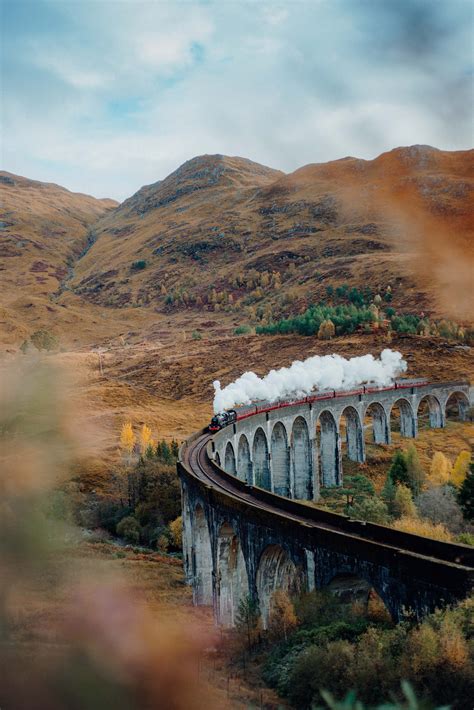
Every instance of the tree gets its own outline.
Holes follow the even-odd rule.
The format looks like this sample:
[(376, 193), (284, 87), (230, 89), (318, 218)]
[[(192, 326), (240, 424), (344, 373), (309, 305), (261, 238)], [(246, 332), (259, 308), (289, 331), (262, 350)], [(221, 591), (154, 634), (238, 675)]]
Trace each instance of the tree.
[(180, 550), (182, 547), (182, 531), (183, 525), (182, 516), (178, 516), (174, 521), (172, 521), (169, 525), (170, 534), (173, 545)]
[(388, 521), (388, 509), (384, 501), (374, 496), (375, 497), (366, 498), (352, 507), (350, 516), (356, 519), (379, 524), (386, 524)]
[(133, 516), (126, 516), (117, 524), (116, 529), (117, 535), (124, 538), (127, 541), (135, 544), (139, 542), (140, 538), (140, 526), (138, 520)]
[(127, 454), (130, 460), (133, 452), (136, 441), (136, 437), (133, 431), (132, 425), (130, 421), (128, 421), (123, 424), (121, 431), (120, 438), (120, 447), (123, 452)]
[(425, 474), (420, 463), (417, 450), (414, 444), (410, 443), (405, 454), (405, 458), (409, 482), (409, 487), (415, 496), (421, 492), (425, 478)]
[(368, 496), (373, 496), (375, 492), (373, 484), (366, 476), (359, 474), (352, 476), (346, 476), (344, 480), (344, 486), (336, 490), (337, 494), (346, 496), (346, 504), (348, 508), (352, 507), (355, 503), (359, 503)]
[(297, 625), (297, 619), (293, 603), (291, 601), (287, 592), (280, 589), (273, 592), (270, 602), (269, 625), (269, 630), (274, 637), (280, 637), (282, 632), (286, 641), (288, 632)]
[(460, 487), (465, 479), (467, 475), (469, 469), (469, 465), (471, 460), (471, 454), (468, 450), (464, 450), (459, 453), (454, 464), (451, 475), (451, 481), (456, 487)]
[(391, 466), (388, 472), (388, 476), (393, 484), (400, 484), (409, 485), (410, 481), (408, 471), (407, 461), (403, 452), (399, 450), (394, 453)]
[(449, 482), (451, 466), (447, 458), (442, 452), (436, 451), (433, 456), (430, 469), (430, 473), (428, 477), (428, 484), (431, 486), (437, 486), (444, 485)]
[(450, 485), (431, 487), (422, 493), (416, 498), (415, 502), (419, 515), (424, 519), (426, 519), (435, 524), (442, 524), (455, 534), (461, 532), (465, 525), (463, 518), (462, 511), (457, 501), (457, 491)]
[(458, 494), (458, 501), (463, 513), (465, 519), (470, 521), (474, 520), (474, 464), (471, 462), (468, 474), (462, 484)]
[(401, 484), (396, 487), (396, 491), (393, 503), (393, 513), (397, 518), (404, 517), (416, 517), (416, 508), (412, 496), (411, 490), (406, 485)]
[(248, 649), (251, 649), (255, 642), (260, 629), (260, 613), (257, 601), (249, 594), (239, 601), (238, 610), (236, 617), (236, 628), (245, 634), (247, 639)]
[(148, 451), (146, 450), (150, 447), (152, 440), (152, 433), (150, 428), (144, 423), (141, 430), (140, 435), (140, 450), (143, 455)]
[(20, 346), (20, 350), (23, 354), (27, 354), (27, 353), (30, 349), (30, 343), (28, 340), (24, 340)]
[(393, 482), (389, 474), (388, 474), (383, 488), (381, 494), (383, 500), (387, 506), (389, 512), (392, 516), (394, 513), (394, 502), (397, 489), (397, 485)]
[(328, 340), (335, 336), (335, 326), (331, 319), (326, 319), (320, 324), (317, 336), (319, 340)]

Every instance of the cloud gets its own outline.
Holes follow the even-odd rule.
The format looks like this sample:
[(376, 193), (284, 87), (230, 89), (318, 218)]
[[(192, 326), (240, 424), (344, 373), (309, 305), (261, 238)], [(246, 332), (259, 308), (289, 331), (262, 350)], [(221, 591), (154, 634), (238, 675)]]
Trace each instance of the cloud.
[(471, 68), (468, 64), (470, 4), (455, 0), (449, 4), (407, 0), (291, 2), (145, 2), (141, 0), (62, 2), (50, 0), (4, 0), (3, 75), (4, 166), (13, 172), (64, 184), (71, 189), (124, 199), (145, 183), (154, 182), (194, 155), (213, 152), (241, 155), (290, 172), (305, 163), (334, 159), (350, 154), (368, 159), (399, 144), (428, 143), (447, 149), (469, 148), (471, 137)]

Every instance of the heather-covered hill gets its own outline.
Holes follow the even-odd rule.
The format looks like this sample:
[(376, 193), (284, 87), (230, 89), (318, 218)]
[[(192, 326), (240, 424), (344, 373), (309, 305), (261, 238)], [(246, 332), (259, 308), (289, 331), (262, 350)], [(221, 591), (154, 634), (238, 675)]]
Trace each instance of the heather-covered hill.
[(108, 199), (100, 200), (84, 194), (73, 193), (58, 185), (40, 182), (0, 171), (0, 325), (3, 340), (17, 341), (33, 327), (54, 322), (58, 308), (52, 301), (53, 295), (59, 291), (67, 278), (75, 262), (88, 247), (93, 238), (92, 224), (118, 204)]
[(424, 146), (394, 149), (371, 161), (347, 158), (324, 164), (307, 165), (289, 176), (240, 158), (201, 156), (187, 162), (164, 180), (143, 188), (96, 224), (97, 241), (77, 266), (72, 284), (75, 292), (90, 301), (110, 306), (150, 306), (159, 312), (182, 310), (198, 312), (218, 311), (238, 314), (234, 321), (258, 311), (276, 316), (301, 310), (307, 303), (324, 298), (327, 286), (346, 284), (360, 288), (369, 285), (376, 293), (391, 285), (395, 307), (442, 314), (455, 310), (458, 319), (467, 319), (471, 311), (467, 294), (474, 250), (472, 240), (473, 151), (451, 153)]

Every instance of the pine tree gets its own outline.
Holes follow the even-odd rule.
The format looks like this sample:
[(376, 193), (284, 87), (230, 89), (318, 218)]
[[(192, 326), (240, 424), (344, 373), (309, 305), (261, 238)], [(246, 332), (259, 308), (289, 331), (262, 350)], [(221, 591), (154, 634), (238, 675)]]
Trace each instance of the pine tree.
[(387, 478), (381, 493), (381, 497), (387, 506), (389, 512), (392, 516), (394, 513), (394, 502), (397, 490), (397, 485), (393, 483), (391, 477), (387, 473)]
[(144, 423), (141, 430), (140, 435), (140, 450), (143, 456), (145, 454), (152, 440), (152, 433), (150, 428)]
[(405, 454), (405, 458), (409, 480), (409, 487), (415, 496), (419, 495), (421, 492), (425, 478), (425, 474), (420, 463), (417, 450), (414, 444), (412, 442), (408, 447)]
[(136, 441), (136, 437), (133, 431), (132, 425), (130, 421), (124, 423), (121, 430), (120, 439), (120, 447), (123, 452), (127, 454), (130, 460), (133, 452)]
[(451, 481), (456, 487), (460, 487), (464, 481), (468, 473), (470, 461), (471, 461), (471, 453), (466, 450), (461, 451), (456, 459), (451, 475)]
[(446, 457), (442, 452), (436, 451), (433, 456), (431, 464), (430, 471), (427, 481), (430, 486), (436, 486), (445, 485), (449, 481), (451, 469), (451, 465)]
[(410, 483), (407, 464), (405, 456), (402, 451), (399, 450), (394, 453), (391, 466), (388, 472), (388, 476), (393, 484), (400, 484), (409, 485)]
[(474, 521), (474, 464), (471, 463), (468, 473), (462, 484), (458, 494), (458, 501), (463, 513), (464, 518), (470, 521)]
[(174, 459), (178, 459), (179, 451), (179, 445), (177, 441), (173, 439), (171, 443), (171, 454)]

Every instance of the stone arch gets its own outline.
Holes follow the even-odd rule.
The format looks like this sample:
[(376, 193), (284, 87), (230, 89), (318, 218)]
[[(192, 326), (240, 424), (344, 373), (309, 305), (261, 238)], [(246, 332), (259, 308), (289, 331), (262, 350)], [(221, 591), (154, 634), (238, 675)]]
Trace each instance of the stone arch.
[(218, 570), (217, 619), (219, 624), (228, 627), (234, 626), (238, 610), (239, 602), (249, 594), (249, 588), (247, 570), (239, 539), (231, 525), (225, 522), (221, 527), (218, 534), (218, 551), (217, 556)]
[(271, 462), (273, 477), (274, 492), (278, 494), (286, 497), (290, 496), (290, 465), (289, 450), (286, 430), (284, 426), (281, 422), (277, 422), (273, 428), (271, 436)]
[[(347, 406), (343, 411), (340, 418), (340, 429), (342, 438), (342, 431), (345, 430), (345, 444), (347, 457), (352, 461), (363, 462), (365, 459), (363, 432), (362, 425), (359, 414), (355, 408), (351, 406)], [(341, 430), (341, 425), (345, 426)]]
[(301, 579), (296, 566), (287, 551), (279, 545), (269, 545), (263, 552), (260, 558), (257, 570), (256, 579), (256, 585), (260, 611), (264, 628), (268, 627), (269, 616), (271, 599), (273, 594), (276, 590), (280, 590), (290, 593), (297, 593), (300, 589), (301, 583)]
[(237, 474), (240, 479), (248, 482), (249, 484), (252, 483), (252, 465), (250, 453), (250, 448), (248, 440), (246, 436), (242, 434), (239, 439), (237, 457)]
[(321, 479), (322, 486), (329, 487), (340, 485), (341, 481), (341, 471), (339, 435), (335, 418), (329, 410), (323, 410), (320, 415), (318, 421), (320, 428), (319, 434)]
[(221, 466), (221, 460), (220, 455), (216, 450), (215, 455), (215, 461), (218, 466)]
[(228, 442), (226, 446), (225, 452), (224, 463), (224, 469), (229, 473), (236, 475), (236, 465), (234, 449), (231, 442)]
[(365, 409), (364, 422), (364, 431), (371, 431), (371, 442), (375, 444), (390, 444), (390, 430), (386, 412), (383, 406), (378, 402), (373, 402)]
[(203, 508), (199, 503), (195, 509), (194, 513), (193, 528), (194, 546), (193, 550), (194, 602), (199, 605), (211, 605), (213, 600), (212, 577), (213, 568), (211, 543), (207, 519)]
[(336, 573), (331, 579), (325, 588), (329, 592), (335, 595), (344, 603), (351, 604), (356, 603), (361, 605), (365, 608), (366, 613), (372, 611), (376, 613), (378, 618), (385, 613), (388, 620), (393, 618), (392, 612), (383, 597), (383, 592), (375, 587), (372, 582), (364, 577), (352, 572)]
[(269, 462), (267, 438), (262, 428), (258, 427), (254, 435), (253, 448), (253, 462), (255, 485), (268, 490), (271, 490), (271, 483)]
[(469, 400), (466, 394), (459, 391), (455, 391), (450, 394), (446, 401), (445, 408), (445, 418), (450, 420), (467, 421), (469, 412)]
[[(399, 398), (392, 406), (390, 412), (390, 422), (392, 431), (398, 429), (402, 437), (412, 438), (416, 437), (416, 418), (414, 414), (413, 409), (409, 401), (403, 398)], [(395, 416), (397, 409), (400, 415)]]
[(428, 394), (421, 398), (418, 404), (416, 416), (417, 416), (417, 428), (425, 428), (428, 426), (431, 428), (442, 428), (444, 425), (442, 408), (440, 402), (434, 395)]
[(294, 471), (294, 495), (295, 499), (311, 500), (313, 495), (312, 483), (311, 447), (308, 426), (304, 417), (297, 417), (293, 423), (292, 432), (293, 467)]

